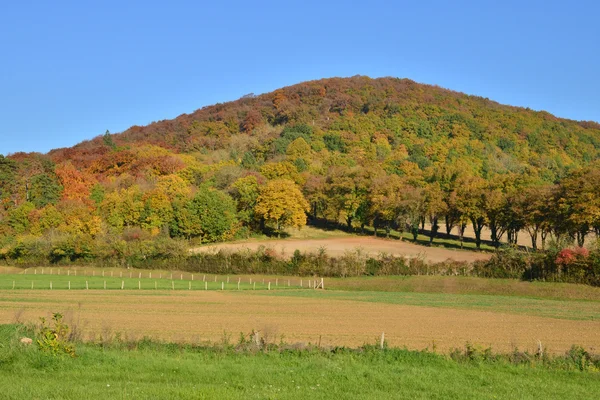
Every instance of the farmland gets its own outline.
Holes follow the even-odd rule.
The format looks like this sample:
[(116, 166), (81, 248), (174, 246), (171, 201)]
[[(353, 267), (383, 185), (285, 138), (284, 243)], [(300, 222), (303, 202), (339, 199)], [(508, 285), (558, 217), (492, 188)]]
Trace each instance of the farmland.
[(117, 334), (134, 339), (145, 337), (183, 343), (218, 342), (225, 336), (236, 337), (241, 332), (261, 331), (273, 340), (295, 343), (319, 343), (325, 346), (357, 346), (375, 342), (383, 331), (390, 346), (418, 349), (433, 347), (446, 352), (470, 342), (502, 351), (510, 351), (516, 348), (533, 350), (541, 342), (549, 352), (562, 353), (575, 343), (593, 351), (600, 348), (600, 289), (579, 285), (525, 282), (458, 277), (363, 278), (325, 279), (327, 291), (308, 289), (314, 278), (274, 276), (237, 276), (195, 275), (173, 272), (149, 271), (120, 271), (80, 270), (78, 276), (57, 273), (41, 275), (41, 268), (37, 274), (0, 274), (0, 323), (23, 321), (35, 322), (40, 317), (57, 311), (65, 314), (87, 340), (92, 341), (102, 336)]
[[(466, 277), (419, 276), (399, 277), (324, 278), (326, 290), (312, 290), (315, 277), (194, 274), (174, 271), (78, 268), (27, 269), (3, 268), (0, 275), (0, 374), (5, 398), (113, 398), (284, 398), (288, 399), (315, 398), (395, 398), (399, 396), (453, 398), (517, 397), (522, 398), (585, 398), (600, 390), (600, 379), (594, 359), (600, 347), (600, 288), (580, 285)], [(35, 334), (26, 328), (57, 312), (62, 313), (76, 343), (77, 358), (46, 356), (37, 346), (23, 347), (17, 343), (21, 336)], [(261, 347), (255, 347), (252, 334), (261, 339)], [(385, 339), (385, 349), (380, 349), (382, 332)]]

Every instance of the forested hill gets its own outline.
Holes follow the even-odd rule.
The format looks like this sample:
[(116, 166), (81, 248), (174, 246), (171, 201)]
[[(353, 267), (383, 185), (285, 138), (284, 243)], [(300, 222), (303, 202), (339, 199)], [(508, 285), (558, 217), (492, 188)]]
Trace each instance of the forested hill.
[[(581, 244), (590, 230), (600, 231), (600, 124), (560, 119), (548, 113), (501, 105), (493, 101), (403, 79), (355, 77), (326, 79), (298, 84), (258, 96), (248, 95), (236, 101), (203, 108), (193, 113), (141, 127), (135, 126), (122, 133), (102, 135), (70, 148), (55, 150), (46, 155), (19, 153), (0, 157), (0, 258), (20, 259), (35, 254), (56, 260), (101, 257), (126, 257), (142, 239), (168, 246), (175, 237), (210, 242), (246, 236), (253, 232), (305, 224), (307, 216), (346, 224), (350, 230), (373, 226), (386, 229), (415, 229), (424, 221), (432, 222), (434, 239), (439, 219), (444, 219), (448, 227), (472, 224), (477, 234), (488, 225), (496, 242), (504, 236), (513, 242), (517, 231), (526, 230), (534, 237), (550, 233), (579, 239)], [(136, 255), (146, 259), (153, 250), (168, 252), (149, 245)]]
[[(326, 79), (298, 84), (258, 96), (248, 95), (236, 101), (202, 108), (191, 114), (184, 114), (173, 120), (162, 121), (143, 127), (136, 126), (111, 138), (116, 145), (151, 144), (182, 153), (201, 153), (196, 157), (204, 161), (244, 160), (246, 165), (254, 161), (259, 163), (285, 156), (288, 145), (298, 134), (282, 134), (282, 129), (298, 127), (303, 130), (305, 140), (324, 163), (349, 166), (379, 163), (388, 173), (411, 174), (416, 168), (428, 175), (442, 167), (467, 169), (474, 174), (487, 178), (506, 173), (525, 173), (531, 178), (554, 183), (569, 170), (586, 164), (600, 157), (600, 124), (593, 122), (579, 122), (558, 118), (548, 113), (502, 105), (484, 98), (462, 94), (434, 86), (419, 84), (407, 79), (354, 77)], [(111, 156), (104, 140), (100, 137), (74, 147), (51, 152), (52, 159), (58, 163), (70, 159), (79, 167), (87, 168), (94, 162), (102, 162)], [(119, 156), (136, 158), (132, 149)]]

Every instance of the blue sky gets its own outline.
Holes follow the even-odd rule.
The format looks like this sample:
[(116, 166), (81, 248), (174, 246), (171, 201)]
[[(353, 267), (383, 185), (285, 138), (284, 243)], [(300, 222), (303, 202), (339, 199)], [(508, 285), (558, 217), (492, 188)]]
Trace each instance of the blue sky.
[(69, 146), (104, 133), (107, 129), (114, 133), (139, 125), (170, 118), (218, 102), (233, 100), (251, 92), (258, 94), (303, 81), (327, 77), (360, 75), (402, 77), (486, 97), (503, 103), (543, 110), (571, 119), (600, 121), (600, 24), (596, 23), (600, 8), (596, 1), (364, 1), (297, 1), (212, 2), (206, 5), (196, 1), (104, 1), (100, 2), (7, 0), (0, 2), (0, 155), (24, 150), (46, 152), (53, 148)]

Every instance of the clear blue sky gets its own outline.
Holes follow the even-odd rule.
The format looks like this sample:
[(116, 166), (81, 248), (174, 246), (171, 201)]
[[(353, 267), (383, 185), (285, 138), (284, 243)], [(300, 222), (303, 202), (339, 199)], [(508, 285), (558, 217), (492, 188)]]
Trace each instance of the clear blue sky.
[(407, 78), (489, 98), (507, 104), (525, 106), (571, 119), (600, 121), (600, 6), (597, 1), (361, 1), (268, 1), (212, 2), (206, 6), (198, 1), (95, 1), (29, 1), (5, 0), (0, 3), (0, 155), (20, 151), (48, 151), (53, 148), (69, 146), (104, 133), (107, 129), (114, 133), (136, 126), (194, 111), (203, 106), (235, 99), (250, 92), (258, 94), (303, 81), (335, 76), (367, 75), (372, 77), (391, 76)]

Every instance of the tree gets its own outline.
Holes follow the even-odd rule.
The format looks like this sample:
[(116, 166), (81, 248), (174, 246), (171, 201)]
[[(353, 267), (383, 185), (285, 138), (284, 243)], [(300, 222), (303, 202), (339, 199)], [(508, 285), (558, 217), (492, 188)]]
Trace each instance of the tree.
[(50, 204), (55, 204), (59, 201), (61, 194), (63, 188), (51, 177), (47, 174), (40, 174), (32, 177), (30, 181), (30, 201), (38, 208), (42, 208)]
[(298, 187), (293, 181), (286, 179), (277, 179), (268, 182), (265, 186), (261, 187), (260, 192), (255, 209), (256, 216), (263, 219), (267, 223), (274, 225), (279, 236), (282, 228), (290, 226), (300, 228), (306, 224), (306, 214), (309, 210), (309, 205)]
[(176, 208), (174, 212), (175, 216), (174, 221), (176, 225), (174, 231), (189, 237), (200, 237), (203, 242), (212, 242), (224, 240), (232, 235), (236, 224), (236, 206), (234, 201), (229, 195), (214, 189), (206, 187), (202, 187), (193, 198), (186, 202), (183, 207)]
[(254, 220), (254, 210), (259, 194), (259, 187), (257, 178), (253, 175), (249, 175), (238, 179), (232, 186), (231, 192), (232, 196), (237, 202), (237, 206), (238, 214), (242, 222), (249, 224)]
[(485, 213), (485, 200), (484, 191), (486, 183), (482, 178), (471, 176), (460, 177), (454, 193), (454, 203), (461, 216), (471, 221), (474, 230), (477, 248), (479, 249), (481, 245), (481, 232), (487, 221), (487, 217)]
[(448, 206), (444, 199), (445, 194), (438, 183), (434, 182), (426, 186), (423, 192), (423, 213), (429, 220), (431, 225), (430, 236), (430, 244), (432, 243), (439, 229), (438, 221), (440, 216), (448, 214)]

